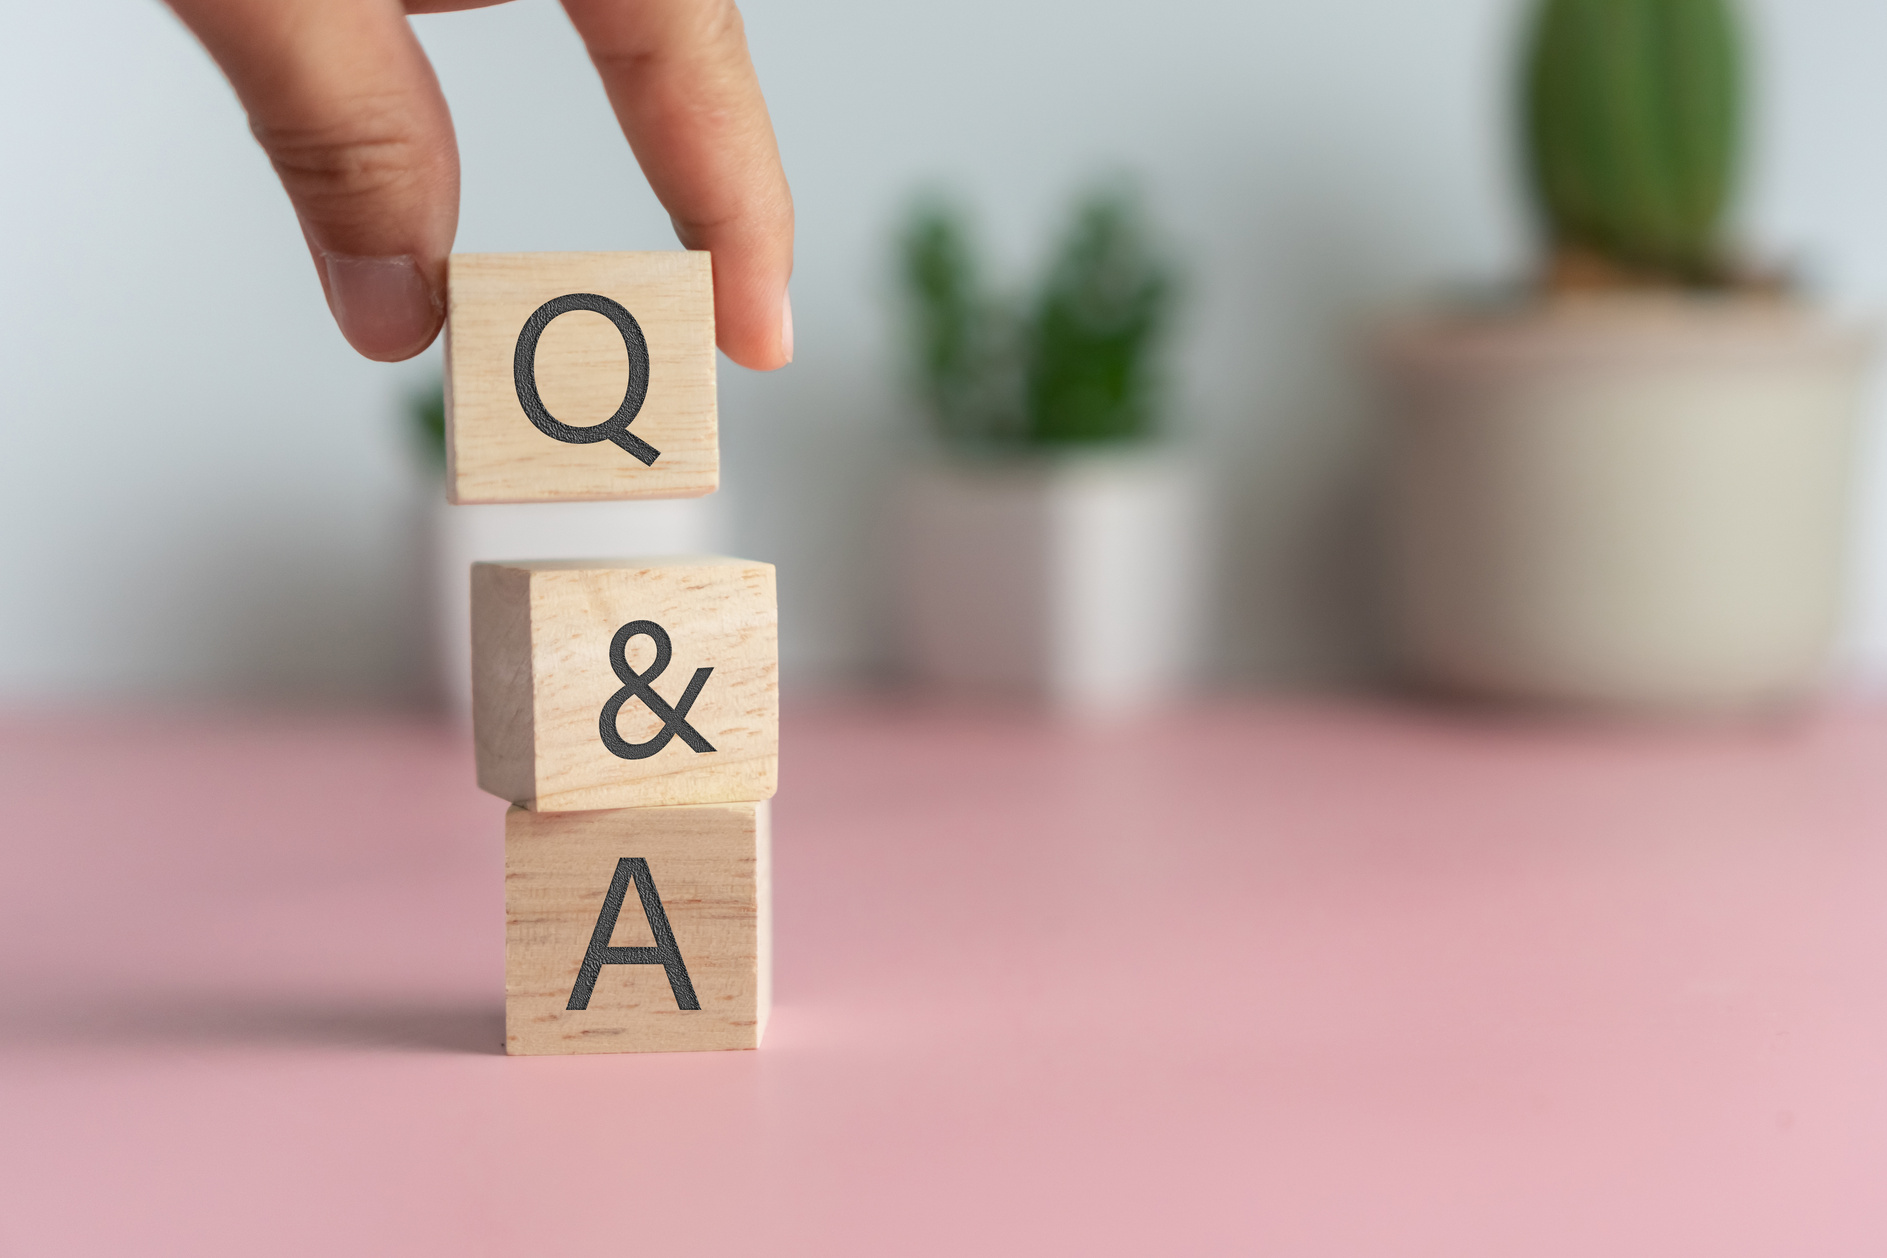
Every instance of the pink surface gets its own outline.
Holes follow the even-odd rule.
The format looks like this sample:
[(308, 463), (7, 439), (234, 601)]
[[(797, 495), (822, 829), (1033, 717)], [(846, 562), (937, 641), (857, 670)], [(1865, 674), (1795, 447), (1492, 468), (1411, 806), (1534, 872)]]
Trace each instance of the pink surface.
[(18, 718), (0, 728), (6, 868), (0, 903), (0, 1250), (3, 1255), (1042, 1254), (1493, 1255), (1880, 1255), (1887, 1233), (1887, 713), (1855, 711), (1744, 735), (1558, 733), (1360, 706), (1225, 707), (1100, 734), (1068, 735), (1016, 715), (855, 705), (789, 710), (777, 831), (778, 1005), (761, 1053), (517, 1060), (501, 1056), (500, 803), (474, 793), (458, 738), (393, 719)]

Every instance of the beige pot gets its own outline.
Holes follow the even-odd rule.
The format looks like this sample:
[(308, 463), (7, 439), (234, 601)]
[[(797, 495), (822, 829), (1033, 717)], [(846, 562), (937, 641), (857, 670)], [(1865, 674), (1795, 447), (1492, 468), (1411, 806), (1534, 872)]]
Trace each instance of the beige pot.
[(1561, 301), (1499, 313), (1427, 316), (1390, 328), (1379, 346), (1394, 397), (1388, 503), (1390, 610), (1400, 657), (1415, 680), (1457, 694), (1502, 701), (1642, 714), (1709, 715), (1768, 709), (1808, 695), (1823, 679), (1842, 600), (1854, 442), (1869, 341), (1800, 307), (1776, 301), (1603, 297)]

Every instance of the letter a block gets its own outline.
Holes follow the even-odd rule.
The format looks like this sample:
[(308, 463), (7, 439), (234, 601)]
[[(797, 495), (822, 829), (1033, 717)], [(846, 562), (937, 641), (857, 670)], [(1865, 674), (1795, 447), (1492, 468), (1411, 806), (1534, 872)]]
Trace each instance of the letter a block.
[(713, 298), (710, 259), (706, 252), (461, 254), (449, 258), (446, 342), (448, 495), (455, 504), (688, 497), (711, 493), (719, 483)]
[(758, 1048), (770, 1004), (768, 806), (765, 802), (561, 813), (509, 810), (506, 825), (506, 1047), (513, 1054), (685, 1051)]
[(475, 564), (472, 573), (473, 705), (479, 786), (534, 811), (564, 811), (763, 800), (773, 796), (777, 784), (778, 700), (777, 616), (774, 571), (769, 564), (707, 556), (672, 558)]

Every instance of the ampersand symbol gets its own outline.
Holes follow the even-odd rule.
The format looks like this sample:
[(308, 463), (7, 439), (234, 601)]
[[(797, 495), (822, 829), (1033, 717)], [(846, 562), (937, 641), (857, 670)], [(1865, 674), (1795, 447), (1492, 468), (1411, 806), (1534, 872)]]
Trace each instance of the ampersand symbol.
[[(601, 295), (580, 293), (561, 296), (543, 304), (525, 322), (514, 352), (514, 382), (519, 402), (534, 426), (545, 435), (568, 444), (588, 444), (609, 440), (642, 463), (651, 467), (661, 452), (628, 430), (644, 403), (649, 385), (650, 359), (645, 337), (633, 315), (619, 303)], [(600, 314), (609, 319), (621, 334), (628, 356), (628, 378), (623, 401), (613, 415), (595, 426), (570, 426), (550, 415), (539, 393), (534, 372), (538, 342), (549, 323), (559, 315), (580, 310)]]
[[(625, 685), (604, 704), (599, 723), (602, 742), (611, 753), (623, 759), (637, 760), (655, 756), (676, 736), (697, 753), (715, 752), (715, 748), (685, 719), (713, 670), (710, 666), (698, 668), (677, 703), (672, 706), (654, 692), (651, 683), (664, 671), (671, 659), (671, 641), (665, 629), (654, 621), (635, 620), (618, 628), (609, 647), (611, 668)], [(664, 725), (655, 737), (643, 743), (630, 743), (622, 738), (616, 725), (620, 709), (631, 698), (639, 699)], [(625, 649), (630, 639), (639, 636), (651, 637), (656, 649), (655, 659), (646, 671), (638, 674), (626, 661)]]

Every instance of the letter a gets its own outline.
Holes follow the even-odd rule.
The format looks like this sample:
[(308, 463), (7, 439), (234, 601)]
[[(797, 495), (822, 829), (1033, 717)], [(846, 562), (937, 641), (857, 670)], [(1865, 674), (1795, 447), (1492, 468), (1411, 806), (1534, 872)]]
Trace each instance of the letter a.
[[(602, 967), (609, 965), (662, 965), (665, 970), (678, 1008), (698, 1011), (700, 1007), (645, 858), (620, 857), (578, 976), (567, 1005), (567, 1010), (586, 1010)], [(655, 947), (609, 947), (631, 880), (635, 885), (655, 942)]]

